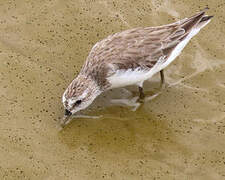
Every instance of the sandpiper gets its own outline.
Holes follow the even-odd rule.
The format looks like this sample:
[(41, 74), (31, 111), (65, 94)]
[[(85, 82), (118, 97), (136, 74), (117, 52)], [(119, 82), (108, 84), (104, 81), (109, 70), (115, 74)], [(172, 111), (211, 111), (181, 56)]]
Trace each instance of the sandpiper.
[(143, 88), (143, 82), (151, 77), (158, 72), (160, 72), (162, 85), (164, 82), (164, 76), (163, 69), (167, 67), (181, 52), (193, 36), (195, 36), (204, 26), (208, 24), (213, 16), (204, 15), (206, 9), (189, 18), (184, 19), (174, 23), (162, 26), (154, 27), (142, 27), (128, 30), (111, 35), (95, 44), (91, 50), (79, 74), (71, 83), (65, 91), (62, 97), (62, 101), (65, 109), (65, 114), (63, 120), (60, 122), (63, 126), (71, 115), (79, 111), (88, 107), (94, 100), (98, 96), (103, 92), (109, 89), (127, 86), (130, 85), (137, 85), (140, 93), (140, 98), (144, 98)]

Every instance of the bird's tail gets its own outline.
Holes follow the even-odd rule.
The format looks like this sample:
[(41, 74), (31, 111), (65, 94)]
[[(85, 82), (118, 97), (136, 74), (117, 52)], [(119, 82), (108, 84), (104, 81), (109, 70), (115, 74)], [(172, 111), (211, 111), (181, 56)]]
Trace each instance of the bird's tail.
[(202, 28), (208, 24), (211, 20), (211, 18), (214, 16), (210, 16), (206, 15), (204, 16), (203, 16), (197, 25), (197, 28), (201, 29)]
[(201, 11), (193, 16), (192, 16), (189, 18), (184, 19), (181, 25), (181, 27), (186, 31), (184, 32), (189, 32), (193, 30), (191, 29), (197, 29), (199, 30), (208, 24), (213, 16), (211, 16), (205, 15), (205, 12), (210, 8), (205, 8), (205, 9)]

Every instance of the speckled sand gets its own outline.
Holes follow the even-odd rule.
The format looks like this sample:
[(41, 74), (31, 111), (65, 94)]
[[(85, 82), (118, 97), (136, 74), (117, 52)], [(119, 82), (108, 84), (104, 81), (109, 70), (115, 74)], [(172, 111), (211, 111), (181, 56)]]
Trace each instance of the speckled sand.
[[(1, 0), (0, 5), (0, 180), (32, 179), (43, 180), (95, 180), (103, 179), (122, 180), (150, 180), (155, 179), (174, 180), (220, 180), (225, 179), (225, 48), (225, 0), (192, 0), (188, 1), (172, 0), (141, 0), (137, 1), (121, 0), (114, 1), (98, 0), (65, 0), (32, 0), (26, 1), (14, 0)], [(96, 103), (85, 113), (102, 117), (98, 119), (75, 119), (63, 130), (59, 132), (57, 120), (63, 116), (63, 108), (61, 102), (61, 96), (67, 86), (78, 73), (91, 47), (98, 41), (110, 34), (134, 27), (162, 25), (192, 15), (208, 5), (211, 9), (207, 13), (215, 16), (211, 23), (205, 28), (191, 41), (177, 60), (166, 69), (165, 75), (167, 81), (171, 86), (165, 89), (158, 97), (146, 103), (134, 113), (129, 107), (117, 106), (103, 106), (111, 95), (123, 97), (123, 93), (130, 94), (123, 89), (114, 91), (99, 97)], [(153, 80), (145, 84), (147, 91), (156, 91), (159, 79), (157, 75)], [(136, 87), (131, 87), (132, 92), (136, 92)]]

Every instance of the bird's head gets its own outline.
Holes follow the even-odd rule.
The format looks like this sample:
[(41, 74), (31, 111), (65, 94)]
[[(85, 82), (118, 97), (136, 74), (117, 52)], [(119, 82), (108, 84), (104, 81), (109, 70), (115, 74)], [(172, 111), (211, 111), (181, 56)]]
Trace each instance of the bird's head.
[(63, 120), (60, 122), (62, 126), (65, 125), (68, 120), (69, 117), (79, 111), (84, 109), (88, 107), (101, 92), (100, 88), (99, 87), (95, 81), (91, 79), (81, 75), (79, 75), (76, 79), (75, 78), (67, 88), (64, 93), (62, 97), (62, 102), (64, 106), (65, 110), (65, 112)]

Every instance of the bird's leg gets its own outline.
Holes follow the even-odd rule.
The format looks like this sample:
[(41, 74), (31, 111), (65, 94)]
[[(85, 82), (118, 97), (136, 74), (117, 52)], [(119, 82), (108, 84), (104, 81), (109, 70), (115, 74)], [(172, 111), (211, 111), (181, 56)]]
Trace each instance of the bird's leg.
[(160, 72), (161, 82), (161, 83), (160, 87), (163, 88), (165, 87), (165, 82), (164, 71), (162, 69)]
[(143, 82), (145, 81), (142, 81), (137, 84), (139, 89), (139, 101), (142, 102), (143, 102), (145, 96), (143, 90)]
[(144, 99), (145, 95), (143, 91), (143, 87), (139, 86), (138, 89), (139, 87), (139, 99), (142, 100)]

